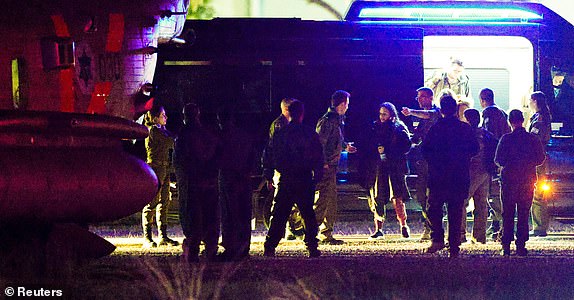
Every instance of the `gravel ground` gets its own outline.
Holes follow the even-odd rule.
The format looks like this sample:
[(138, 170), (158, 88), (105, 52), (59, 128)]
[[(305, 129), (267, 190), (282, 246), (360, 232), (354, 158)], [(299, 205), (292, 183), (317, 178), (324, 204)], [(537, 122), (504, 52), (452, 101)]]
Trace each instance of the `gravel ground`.
[[(490, 241), (485, 245), (463, 244), (460, 259), (448, 259), (447, 250), (434, 254), (423, 253), (428, 244), (419, 242), (418, 238), (422, 228), (419, 221), (412, 217), (412, 238), (406, 239), (399, 236), (396, 220), (386, 224), (386, 240), (372, 241), (367, 239), (371, 229), (370, 221), (340, 222), (336, 228), (336, 236), (344, 240), (344, 246), (321, 245), (322, 258), (307, 258), (303, 241), (282, 241), (277, 250), (277, 258), (262, 257), (265, 229), (260, 225), (254, 230), (250, 258), (241, 262), (227, 263), (202, 261), (191, 265), (180, 262), (181, 247), (162, 247), (146, 251), (141, 248), (141, 233), (138, 226), (99, 226), (90, 228), (116, 245), (117, 249), (112, 255), (78, 267), (71, 268), (71, 272), (55, 276), (27, 278), (0, 278), (0, 287), (24, 285), (29, 287), (61, 289), (65, 299), (369, 299), (574, 299), (574, 226), (553, 223), (549, 237), (531, 239), (528, 244), (529, 257), (499, 257), (500, 244)], [(181, 230), (176, 226), (171, 226), (171, 235), (182, 241)]]

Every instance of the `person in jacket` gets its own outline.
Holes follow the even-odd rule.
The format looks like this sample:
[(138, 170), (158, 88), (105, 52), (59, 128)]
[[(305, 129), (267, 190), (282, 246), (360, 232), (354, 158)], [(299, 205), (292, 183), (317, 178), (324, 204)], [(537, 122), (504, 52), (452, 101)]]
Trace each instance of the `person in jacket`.
[(250, 182), (250, 173), (254, 157), (253, 139), (251, 135), (237, 126), (235, 122), (235, 116), (231, 107), (226, 107), (217, 113), (220, 129), (219, 138), (225, 150), (221, 152), (219, 160), (219, 196), (222, 210), (221, 243), (225, 250), (220, 256), (223, 261), (239, 261), (249, 257), (251, 237), (252, 192)]
[(476, 243), (486, 244), (486, 229), (488, 213), (488, 192), (491, 180), (491, 173), (496, 167), (494, 160), (494, 156), (498, 142), (491, 133), (484, 129), (479, 127), (480, 121), (480, 112), (475, 109), (468, 109), (463, 112), (466, 119), (471, 126), (476, 137), (479, 143), (479, 150), (478, 154), (472, 157), (470, 163), (470, 183), (469, 194), (465, 202), (463, 209), (462, 232), (461, 241), (466, 241), (466, 236), (467, 218), (465, 217), (466, 213), (466, 208), (469, 204), (471, 197), (474, 203), (473, 217), (474, 217), (471, 242)]
[[(374, 219), (375, 229), (374, 234), (369, 237), (372, 239), (380, 239), (385, 237), (382, 229), (386, 216), (386, 204), (391, 200), (398, 220), (401, 227), (401, 233), (404, 238), (410, 237), (410, 230), (406, 222), (407, 216), (404, 201), (411, 199), (406, 184), (406, 175), (408, 171), (407, 166), (406, 154), (410, 149), (411, 144), (408, 130), (404, 123), (398, 118), (397, 111), (394, 105), (389, 102), (383, 102), (379, 108), (379, 119), (373, 123), (371, 138), (367, 155), (368, 155), (369, 165), (374, 166), (374, 181), (370, 182), (369, 194), (368, 198), (370, 208), (374, 215)], [(391, 198), (390, 189), (392, 186), (393, 197)]]
[[(482, 128), (492, 133), (498, 141), (505, 134), (511, 131), (510, 125), (508, 123), (508, 116), (505, 111), (498, 107), (495, 103), (495, 96), (494, 91), (488, 88), (483, 88), (479, 94), (480, 100), (480, 104), (483, 109), (482, 116)], [(501, 231), (500, 224), (502, 220), (502, 205), (500, 197), (500, 184), (499, 180), (500, 174), (499, 170), (494, 170), (491, 173), (492, 178), (489, 190), (489, 203), (492, 214), (491, 215), (492, 222), (490, 228), (487, 229), (487, 233), (495, 240), (499, 240)]]
[[(170, 153), (173, 149), (174, 143), (174, 137), (165, 127), (167, 120), (167, 116), (163, 107), (157, 106), (151, 109), (147, 114), (146, 121), (146, 125), (149, 129), (149, 134), (145, 141), (145, 146), (147, 154), (147, 162), (156, 174), (158, 179), (159, 188), (157, 194), (151, 202), (142, 209), (142, 224), (144, 236), (143, 248), (149, 248), (155, 247), (158, 245), (163, 246), (167, 245), (174, 246), (180, 245), (177, 241), (170, 239), (167, 232), (167, 213), (169, 208), (170, 198)], [(152, 237), (152, 231), (151, 224), (154, 218), (155, 214), (160, 240), (157, 245)]]
[(182, 257), (185, 262), (193, 263), (199, 261), (199, 246), (202, 241), (205, 245), (205, 255), (208, 260), (216, 260), (220, 230), (220, 208), (218, 196), (218, 156), (221, 150), (221, 146), (217, 136), (201, 124), (199, 107), (195, 104), (189, 102), (184, 108), (184, 124), (175, 145), (174, 158), (174, 165), (177, 177), (180, 206), (180, 221), (185, 238), (182, 246), (183, 252)]
[(273, 140), (273, 169), (278, 170), (281, 175), (279, 179), (275, 203), (273, 207), (269, 230), (264, 245), (264, 256), (269, 257), (275, 256), (275, 249), (285, 233), (285, 226), (293, 205), (297, 204), (305, 224), (305, 234), (304, 241), (309, 252), (309, 257), (318, 257), (322, 253), (317, 249), (318, 241), (317, 237), (318, 225), (313, 207), (315, 183), (321, 179), (323, 172), (323, 158), (322, 147), (316, 132), (302, 124), (304, 113), (304, 104), (299, 101), (293, 101), (289, 107), (290, 117), (290, 123), (278, 132)]
[(479, 145), (470, 125), (461, 121), (456, 118), (457, 106), (456, 100), (450, 96), (446, 96), (441, 99), (441, 113), (444, 117), (431, 127), (422, 145), (422, 152), (429, 166), (429, 186), (428, 215), (431, 228), (431, 235), (432, 243), (427, 249), (427, 253), (435, 253), (445, 247), (444, 236), (444, 231), (442, 223), (443, 215), (443, 207), (446, 202), (448, 213), (449, 236), (448, 236), (450, 257), (455, 258), (459, 256), (461, 232), (462, 214), (464, 202), (468, 195), (470, 183), (469, 168), (471, 158), (478, 153)]
[(510, 244), (514, 239), (514, 217), (517, 216), (516, 231), (516, 254), (520, 256), (526, 256), (528, 252), (525, 245), (529, 238), (528, 229), (528, 221), (535, 185), (537, 180), (536, 167), (542, 164), (545, 158), (544, 149), (539, 139), (533, 134), (527, 132), (523, 126), (524, 118), (520, 110), (511, 110), (509, 118), (513, 131), (510, 133), (503, 135), (498, 145), (495, 156), (495, 161), (501, 168), (503, 216), (502, 250), (501, 254), (505, 256), (510, 255)]
[[(531, 94), (529, 105), (530, 110), (533, 114), (530, 119), (528, 131), (536, 136), (545, 148), (549, 141), (551, 136), (551, 115), (548, 106), (545, 94), (542, 92), (538, 91)], [(531, 235), (543, 237), (547, 235), (547, 233), (551, 219), (548, 210), (548, 206), (544, 192), (541, 188), (535, 188), (534, 197), (532, 205), (532, 213), (531, 211), (533, 228)], [(548, 164), (547, 161), (537, 168), (537, 174), (540, 182), (543, 182), (548, 169)]]
[(349, 100), (350, 94), (342, 90), (338, 90), (331, 96), (331, 104), (327, 112), (318, 121), (316, 127), (323, 149), (324, 165), (324, 175), (321, 181), (317, 184), (317, 188), (315, 198), (315, 211), (317, 219), (317, 223), (320, 224), (320, 232), (323, 237), (320, 243), (329, 244), (343, 244), (342, 240), (335, 239), (333, 236), (333, 230), (337, 215), (337, 200), (336, 179), (337, 169), (341, 153), (344, 149), (350, 153), (354, 153), (358, 150), (353, 146), (345, 142), (343, 134), (344, 116), (349, 107)]
[(414, 163), (414, 169), (417, 176), (415, 184), (416, 194), (416, 198), (421, 207), (423, 220), (423, 233), (421, 234), (420, 241), (429, 241), (431, 238), (431, 230), (428, 218), (428, 183), (429, 179), (428, 168), (428, 164), (421, 152), (421, 145), (425, 138), (429, 130), (441, 117), (439, 110), (433, 103), (433, 90), (427, 87), (422, 87), (417, 90), (417, 95), (416, 99), (421, 109), (422, 110), (415, 110), (405, 107), (401, 108), (404, 116), (412, 116), (418, 118), (418, 125), (414, 128), (411, 140), (412, 145), (409, 154), (410, 158)]
[[(288, 107), (293, 102), (294, 98), (285, 98), (281, 100), (280, 108), (281, 106), (281, 114), (270, 124), (268, 145), (265, 149), (263, 160), (263, 176), (266, 181), (268, 190), (273, 192), (275, 197), (277, 191), (276, 188), (280, 175), (275, 169), (274, 173), (267, 163), (271, 161), (272, 151), (272, 141), (275, 134), (278, 131), (289, 123), (289, 114)], [(293, 240), (302, 236), (304, 232), (304, 226), (298, 207), (294, 206), (288, 220), (287, 229), (287, 240)]]

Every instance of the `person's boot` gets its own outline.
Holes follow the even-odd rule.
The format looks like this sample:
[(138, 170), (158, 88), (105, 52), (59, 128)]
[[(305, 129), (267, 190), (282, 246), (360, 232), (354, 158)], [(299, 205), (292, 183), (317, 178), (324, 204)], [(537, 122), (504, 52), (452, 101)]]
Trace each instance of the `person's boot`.
[(510, 244), (502, 244), (501, 255), (504, 256), (510, 256)]
[(384, 234), (382, 230), (382, 227), (384, 222), (380, 220), (374, 220), (375, 227), (375, 231), (374, 234), (369, 237), (369, 239), (377, 240), (378, 239), (384, 239)]
[(516, 254), (517, 256), (521, 256), (523, 257), (528, 255), (528, 252), (524, 244), (516, 244)]
[(152, 233), (151, 226), (147, 225), (146, 224), (143, 228), (144, 234), (144, 241), (142, 247), (143, 248), (153, 248), (157, 247), (157, 245), (153, 239), (152, 237)]
[(321, 255), (320, 249), (319, 251), (316, 247), (312, 247), (308, 249), (309, 255), (310, 258), (314, 258), (322, 256)]
[(183, 262), (188, 263), (195, 263), (199, 262), (199, 256), (198, 258), (199, 250), (200, 249), (192, 249), (189, 244), (189, 240), (185, 238), (182, 244), (182, 255), (181, 257)]
[(165, 226), (161, 226), (159, 230), (159, 234), (161, 237), (161, 239), (159, 243), (157, 244), (160, 246), (178, 246), (179, 244), (180, 243), (176, 241), (171, 239), (167, 236), (167, 230)]
[(398, 220), (401, 227), (401, 235), (405, 238), (409, 238), (410, 236), (410, 229), (406, 223), (407, 219), (406, 207), (402, 199), (400, 198), (393, 198), (392, 200), (393, 206), (397, 216), (397, 220)]
[(423, 242), (431, 240), (431, 231), (430, 227), (429, 227), (427, 222), (425, 222), (424, 225), (423, 229), (423, 233), (422, 233), (420, 238), (420, 242)]
[(443, 240), (443, 242), (438, 241), (438, 242), (433, 241), (430, 246), (426, 249), (426, 253), (435, 253), (445, 248), (445, 244)]

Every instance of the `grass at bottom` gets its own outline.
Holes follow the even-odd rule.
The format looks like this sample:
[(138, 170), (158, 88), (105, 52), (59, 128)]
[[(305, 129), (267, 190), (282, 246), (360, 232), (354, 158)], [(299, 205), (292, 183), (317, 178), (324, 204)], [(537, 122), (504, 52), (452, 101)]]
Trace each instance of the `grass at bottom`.
[[(177, 255), (112, 255), (77, 269), (67, 277), (23, 282), (19, 284), (32, 284), (38, 287), (46, 286), (63, 289), (65, 298), (74, 299), (268, 299), (274, 298), (293, 299), (518, 299), (570, 299), (574, 293), (574, 270), (572, 257), (544, 257), (508, 258), (498, 257), (469, 256), (458, 259), (449, 259), (443, 256), (403, 255), (328, 256), (314, 259), (284, 256), (273, 258), (254, 256), (248, 260), (237, 263), (214, 263), (182, 264)], [(3, 288), (18, 281), (13, 279), (9, 281), (0, 279)]]

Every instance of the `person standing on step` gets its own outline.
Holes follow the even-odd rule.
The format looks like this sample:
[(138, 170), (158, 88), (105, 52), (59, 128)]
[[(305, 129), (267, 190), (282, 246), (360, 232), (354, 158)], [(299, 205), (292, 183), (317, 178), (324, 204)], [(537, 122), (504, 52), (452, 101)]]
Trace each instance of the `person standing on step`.
[[(408, 130), (404, 123), (398, 118), (397, 111), (394, 105), (389, 102), (384, 102), (379, 107), (379, 119), (373, 123), (371, 138), (367, 155), (368, 155), (369, 165), (374, 167), (374, 176), (368, 176), (375, 180), (369, 180), (369, 206), (374, 215), (375, 230), (373, 235), (370, 236), (371, 239), (380, 239), (384, 238), (383, 225), (386, 215), (386, 204), (391, 200), (401, 228), (401, 233), (404, 238), (410, 237), (410, 230), (406, 222), (407, 218), (406, 210), (404, 201), (410, 199), (410, 195), (406, 185), (406, 175), (408, 171), (407, 165), (406, 154), (410, 149), (411, 144)], [(391, 198), (390, 189), (392, 186), (393, 197)]]
[[(165, 127), (167, 120), (167, 116), (163, 107), (155, 106), (146, 114), (146, 125), (149, 129), (149, 134), (145, 141), (145, 146), (147, 154), (147, 162), (157, 175), (159, 187), (158, 192), (154, 199), (142, 209), (142, 224), (144, 235), (144, 248), (152, 248), (158, 245), (163, 246), (167, 245), (172, 246), (178, 246), (178, 242), (169, 238), (167, 232), (167, 214), (170, 202), (170, 169), (171, 164), (170, 159), (170, 151), (172, 151), (174, 146), (174, 137)], [(155, 216), (160, 241), (157, 245), (152, 237), (152, 230), (151, 225)]]

